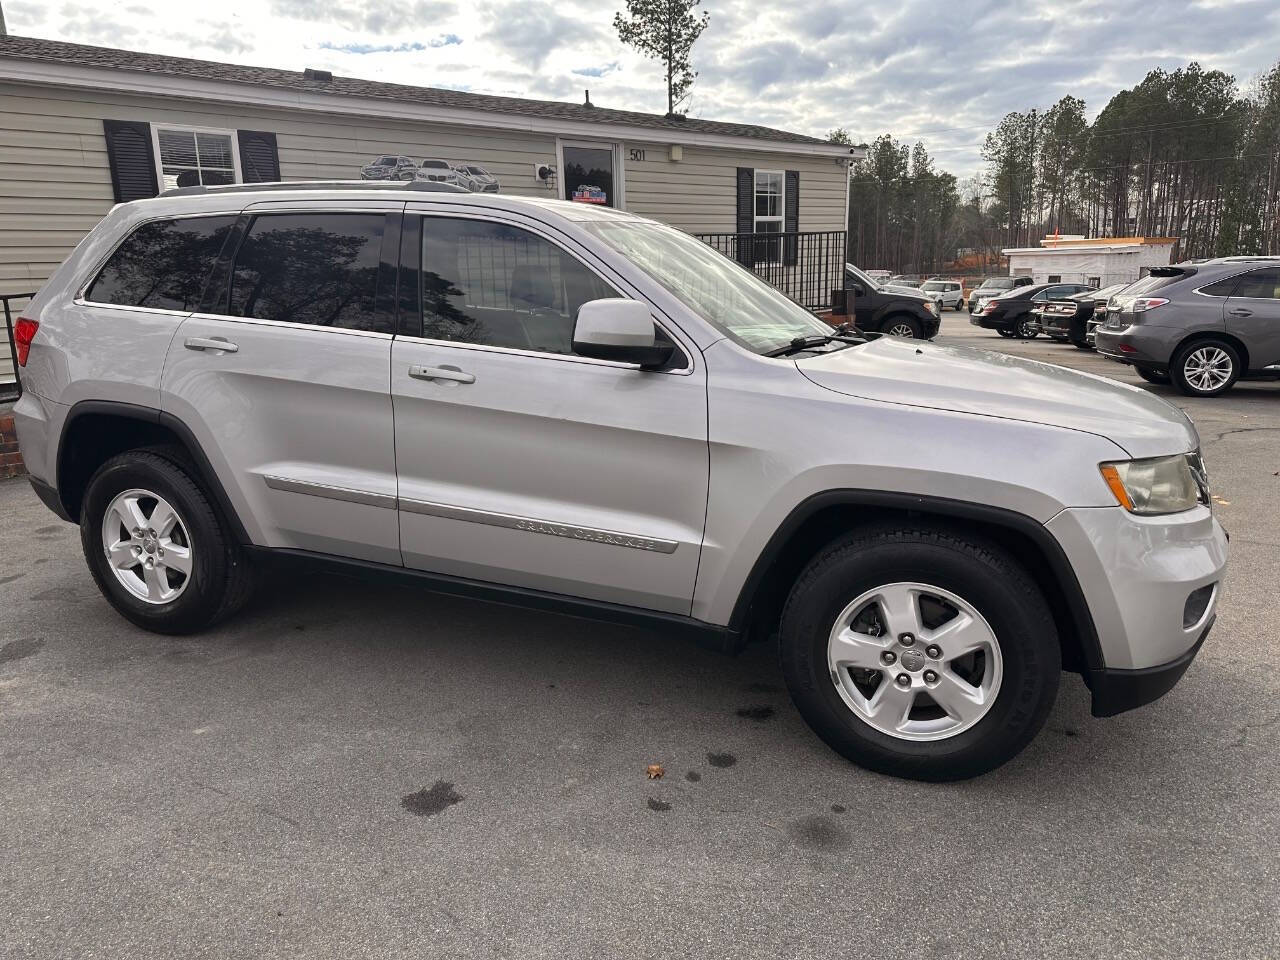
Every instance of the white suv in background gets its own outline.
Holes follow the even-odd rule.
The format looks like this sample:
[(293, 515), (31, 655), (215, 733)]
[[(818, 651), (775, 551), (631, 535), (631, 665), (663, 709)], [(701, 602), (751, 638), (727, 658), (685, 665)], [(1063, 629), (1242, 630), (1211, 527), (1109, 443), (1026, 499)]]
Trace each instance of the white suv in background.
[(941, 309), (949, 308), (958, 311), (965, 310), (965, 300), (960, 282), (935, 279), (931, 279), (924, 282), (920, 289), (921, 293), (934, 299)]
[(248, 597), (263, 558), (286, 558), (409, 577), (432, 589), (680, 632), (732, 651), (750, 639), (777, 644), (794, 704), (820, 737), (845, 756), (874, 770), (931, 781), (975, 776), (1007, 760), (1033, 739), (1053, 704), (1063, 668), (1084, 676), (1099, 716), (1155, 700), (1181, 677), (1210, 630), (1227, 557), (1227, 538), (1213, 515), (1195, 428), (1179, 410), (1146, 391), (1035, 362), (887, 336), (868, 341), (834, 330), (730, 259), (681, 231), (614, 210), (558, 201), (463, 193), (449, 186), (364, 183), (187, 188), (114, 208), (59, 268), (16, 325), (23, 394), (13, 413), (33, 486), (54, 513), (80, 525), (85, 560), (104, 597), (126, 619), (162, 634), (198, 631), (235, 611)]

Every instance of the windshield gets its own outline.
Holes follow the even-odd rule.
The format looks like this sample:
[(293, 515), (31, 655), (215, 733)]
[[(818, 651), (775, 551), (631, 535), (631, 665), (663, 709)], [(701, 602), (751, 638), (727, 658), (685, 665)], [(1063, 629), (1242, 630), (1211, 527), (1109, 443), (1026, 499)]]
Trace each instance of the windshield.
[(735, 342), (759, 354), (784, 347), (797, 337), (830, 336), (832, 328), (749, 271), (703, 242), (676, 229), (653, 223), (585, 222), (581, 226), (628, 259), (674, 296)]
[(1013, 278), (989, 278), (982, 283), (978, 290), (1008, 290), (1013, 289), (1014, 283)]
[(940, 281), (929, 281), (923, 284), (922, 289), (929, 291), (944, 291), (948, 289), (948, 284)]
[(394, 165), (397, 163), (397, 159), (393, 157), (383, 156), (374, 161), (373, 165)]
[(470, 174), (484, 176), (482, 175), (487, 175), (487, 171), (483, 168), (478, 166), (469, 166), (465, 168)]
[(850, 263), (845, 263), (846, 276), (863, 285), (866, 289), (871, 290), (878, 288), (881, 284), (854, 265)]

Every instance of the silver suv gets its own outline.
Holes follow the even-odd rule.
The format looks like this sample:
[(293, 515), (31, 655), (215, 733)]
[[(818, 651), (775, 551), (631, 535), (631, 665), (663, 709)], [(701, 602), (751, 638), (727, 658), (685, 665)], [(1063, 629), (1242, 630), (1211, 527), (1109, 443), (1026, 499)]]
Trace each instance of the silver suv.
[(1097, 352), (1133, 366), (1147, 382), (1171, 383), (1189, 396), (1210, 397), (1225, 393), (1241, 378), (1280, 378), (1280, 258), (1227, 257), (1207, 261), (1152, 268), (1149, 276), (1134, 283), (1109, 300), (1105, 322), (1094, 332)]
[(56, 272), (21, 320), (18, 434), (35, 491), (56, 514), (80, 525), (85, 559), (103, 595), (126, 619), (162, 634), (197, 631), (232, 613), (248, 598), (260, 559), (283, 557), (410, 577), (430, 589), (680, 632), (731, 652), (750, 639), (776, 643), (794, 704), (820, 737), (846, 757), (875, 770), (929, 781), (973, 777), (1021, 751), (1046, 720), (1064, 668), (1083, 676), (1100, 717), (1157, 699), (1180, 678), (1210, 629), (1226, 560), (1227, 538), (1212, 513), (1195, 428), (1181, 412), (1149, 392), (1035, 362), (883, 335), (869, 341), (834, 330), (737, 264), (685, 233), (635, 216), (582, 204), (370, 183), (191, 188), (114, 208)]

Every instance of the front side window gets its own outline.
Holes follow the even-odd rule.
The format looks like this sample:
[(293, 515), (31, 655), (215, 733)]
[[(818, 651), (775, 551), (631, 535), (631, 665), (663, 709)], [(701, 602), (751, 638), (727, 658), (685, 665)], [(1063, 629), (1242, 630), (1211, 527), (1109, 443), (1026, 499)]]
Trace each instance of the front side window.
[(392, 333), (390, 317), (376, 311), (377, 282), (385, 220), (383, 213), (319, 213), (311, 214), (272, 214), (255, 216), (236, 255), (231, 278), (229, 315), (319, 326)]
[(235, 222), (234, 215), (154, 221), (141, 225), (116, 249), (85, 293), (85, 299), (91, 302), (190, 312), (196, 310), (206, 281)]
[(431, 217), (423, 219), (421, 290), (423, 310), (423, 335), (427, 338), (559, 354), (571, 354), (573, 330), (578, 308), (588, 300), (616, 298), (621, 295), (573, 257), (539, 236), (513, 226), (485, 221)]
[(186, 186), (230, 184), (239, 182), (236, 137), (234, 131), (224, 131), (162, 127), (154, 128), (156, 155), (163, 190)]
[(1274, 268), (1254, 270), (1241, 277), (1238, 285), (1232, 294), (1232, 298), (1271, 299), (1280, 300), (1280, 269)]

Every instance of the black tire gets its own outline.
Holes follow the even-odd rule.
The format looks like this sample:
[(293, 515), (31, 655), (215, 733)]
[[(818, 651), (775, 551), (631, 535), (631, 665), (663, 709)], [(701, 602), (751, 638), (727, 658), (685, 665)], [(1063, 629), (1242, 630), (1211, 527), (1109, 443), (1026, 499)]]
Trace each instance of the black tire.
[(1135, 369), (1139, 376), (1147, 382), (1154, 384), (1166, 385), (1170, 383), (1170, 376), (1165, 372), (1161, 372), (1150, 368), (1136, 367)]
[(998, 335), (1004, 338), (1011, 339), (1015, 338), (1018, 334), (1015, 329), (1007, 327), (997, 327), (996, 331)]
[[(1025, 570), (999, 547), (966, 534), (925, 526), (881, 528), (850, 534), (822, 550), (797, 579), (784, 608), (779, 633), (782, 670), (796, 707), (812, 728), (828, 745), (854, 763), (880, 773), (926, 781), (946, 781), (972, 778), (998, 767), (1021, 751), (1042, 727), (1055, 700), (1060, 677), (1061, 657), (1054, 621), (1042, 593)], [(850, 708), (838, 691), (827, 658), (828, 640), (836, 619), (850, 602), (866, 591), (903, 581), (924, 583), (962, 597), (989, 623), (998, 643), (1003, 664), (1003, 680), (989, 710), (975, 724), (943, 740), (906, 740), (877, 729)]]
[(1027, 314), (1019, 319), (1016, 323), (1015, 330), (1015, 336), (1025, 339), (1033, 339), (1037, 337), (1039, 333), (1038, 327), (1033, 328), (1032, 326), (1035, 322), (1031, 315)]
[[(1199, 397), (1213, 397), (1223, 394), (1233, 387), (1240, 375), (1242, 362), (1237, 348), (1229, 342), (1218, 338), (1206, 338), (1197, 340), (1182, 346), (1175, 353), (1169, 367), (1170, 381), (1184, 395)], [(1222, 382), (1207, 388), (1202, 388), (1188, 378), (1188, 364), (1205, 351), (1218, 351), (1217, 356), (1224, 356), (1229, 367), (1226, 378)]]
[[(80, 514), (81, 540), (86, 562), (102, 594), (122, 616), (141, 627), (159, 633), (177, 635), (199, 631), (234, 613), (250, 598), (254, 574), (247, 554), (236, 541), (227, 524), (194, 477), (198, 474), (180, 451), (164, 447), (128, 451), (109, 460), (96, 471), (86, 487)], [(121, 492), (136, 488), (152, 492), (169, 501), (189, 533), (191, 560), (190, 579), (175, 600), (153, 604), (134, 596), (115, 576), (108, 561), (103, 536), (103, 517), (114, 498)]]
[[(881, 329), (885, 334), (889, 334), (891, 330), (897, 327), (903, 327), (909, 329), (911, 338), (918, 339), (923, 339), (923, 330), (919, 321), (914, 318), (903, 315), (894, 315), (884, 320)], [(906, 336), (899, 332), (898, 336)]]

